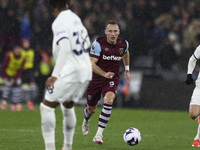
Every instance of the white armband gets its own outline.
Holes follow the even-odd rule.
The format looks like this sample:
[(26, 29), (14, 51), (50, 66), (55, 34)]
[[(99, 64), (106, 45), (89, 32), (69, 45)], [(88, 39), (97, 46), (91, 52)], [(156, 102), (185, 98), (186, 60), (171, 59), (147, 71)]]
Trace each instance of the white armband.
[(125, 65), (125, 70), (129, 70), (129, 65), (127, 65), (126, 67)]

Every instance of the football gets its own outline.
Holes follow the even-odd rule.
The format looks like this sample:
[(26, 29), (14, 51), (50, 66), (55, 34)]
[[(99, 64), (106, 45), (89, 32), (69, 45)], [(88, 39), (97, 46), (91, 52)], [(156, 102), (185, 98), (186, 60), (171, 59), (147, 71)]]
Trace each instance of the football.
[(141, 140), (141, 134), (139, 130), (136, 128), (132, 127), (128, 129), (127, 129), (124, 134), (123, 137), (124, 141), (129, 145), (133, 146), (138, 144)]

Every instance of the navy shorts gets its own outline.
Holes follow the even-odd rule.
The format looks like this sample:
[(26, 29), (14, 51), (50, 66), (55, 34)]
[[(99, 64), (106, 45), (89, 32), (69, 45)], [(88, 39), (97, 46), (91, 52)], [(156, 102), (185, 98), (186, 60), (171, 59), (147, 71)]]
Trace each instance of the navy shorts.
[(87, 91), (87, 104), (90, 106), (96, 106), (101, 97), (102, 94), (103, 98), (105, 96), (107, 92), (113, 92), (116, 96), (118, 84), (118, 81), (108, 80), (105, 82), (97, 82), (91, 81), (89, 84)]

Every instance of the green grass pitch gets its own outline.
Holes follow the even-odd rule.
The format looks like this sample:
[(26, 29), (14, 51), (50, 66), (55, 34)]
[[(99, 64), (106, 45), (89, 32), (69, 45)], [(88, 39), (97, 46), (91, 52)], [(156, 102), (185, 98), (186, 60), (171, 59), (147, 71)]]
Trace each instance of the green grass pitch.
[[(113, 108), (110, 120), (105, 130), (103, 139), (104, 143), (103, 145), (99, 145), (93, 142), (92, 141), (97, 129), (98, 121), (98, 117), (101, 110), (101, 106), (99, 106), (96, 112), (93, 116), (90, 123), (90, 132), (88, 136), (83, 136), (81, 130), (81, 126), (83, 118), (83, 107), (76, 106), (77, 123), (74, 138), (73, 150), (191, 150), (198, 149), (192, 147), (193, 138), (196, 134), (197, 128), (197, 120), (193, 121), (189, 118), (188, 112), (180, 111), (163, 111), (157, 110), (135, 109), (136, 108), (128, 109), (121, 109)], [(41, 132), (40, 121), (40, 115), (38, 105), (34, 111), (29, 111), (24, 105), (24, 110), (20, 112), (12, 112), (9, 110), (0, 110), (0, 150), (44, 150), (44, 144)], [(135, 127), (139, 129), (141, 133), (142, 137), (141, 141), (138, 145), (134, 146), (130, 146), (126, 144), (123, 140), (123, 132), (130, 127)], [(62, 115), (59, 107), (56, 110), (56, 144), (57, 150), (61, 149), (63, 141), (62, 128)]]

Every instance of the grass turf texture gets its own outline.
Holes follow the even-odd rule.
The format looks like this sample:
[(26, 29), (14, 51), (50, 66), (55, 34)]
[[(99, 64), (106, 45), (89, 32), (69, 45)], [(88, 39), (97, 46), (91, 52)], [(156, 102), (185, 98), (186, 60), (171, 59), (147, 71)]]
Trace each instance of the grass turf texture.
[[(191, 147), (193, 139), (196, 134), (197, 128), (197, 120), (193, 121), (189, 118), (188, 112), (164, 111), (155, 110), (137, 109), (121, 109), (113, 108), (110, 120), (105, 130), (103, 139), (104, 143), (103, 145), (99, 145), (93, 142), (92, 141), (97, 129), (98, 121), (98, 117), (101, 111), (101, 107), (98, 108), (96, 112), (93, 116), (90, 122), (90, 132), (88, 136), (82, 136), (81, 126), (83, 119), (83, 107), (76, 107), (77, 123), (76, 129), (75, 131), (73, 149), (76, 150), (141, 150), (191, 150), (198, 149)], [(38, 105), (34, 111), (29, 111), (25, 105), (23, 111), (19, 112), (12, 112), (8, 109), (9, 110), (0, 110), (0, 150), (44, 150), (44, 144), (41, 132), (40, 121), (40, 114)], [(142, 135), (142, 140), (138, 145), (134, 146), (130, 146), (126, 144), (123, 140), (123, 132), (130, 127), (135, 127), (139, 129)], [(62, 114), (59, 107), (56, 110), (56, 144), (57, 150), (61, 149), (63, 141), (62, 126)]]

